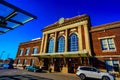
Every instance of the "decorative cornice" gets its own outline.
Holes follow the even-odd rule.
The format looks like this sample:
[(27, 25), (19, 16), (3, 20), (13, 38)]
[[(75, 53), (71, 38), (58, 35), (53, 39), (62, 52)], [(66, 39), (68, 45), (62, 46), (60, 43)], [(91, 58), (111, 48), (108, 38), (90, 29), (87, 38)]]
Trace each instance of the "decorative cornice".
[(106, 24), (105, 24), (98, 26), (91, 27), (91, 30), (88, 32), (92, 32), (90, 33), (95, 32), (102, 31), (111, 29), (120, 28), (120, 21), (116, 21), (118, 22), (114, 22)]
[(99, 56), (95, 56), (93, 57), (100, 58), (112, 58), (113, 57), (120, 58), (120, 55), (103, 55)]
[(66, 18), (64, 21), (64, 23), (60, 24), (57, 22), (46, 27), (41, 31), (43, 32), (47, 31), (53, 29), (54, 29), (68, 25), (72, 24), (86, 20), (89, 20), (89, 16), (86, 15), (86, 14), (82, 14), (84, 15), (80, 15), (75, 17), (70, 18)]
[(27, 44), (40, 42), (43, 40), (41, 39), (36, 39), (38, 40), (34, 40), (25, 42), (20, 43), (20, 45), (26, 45)]

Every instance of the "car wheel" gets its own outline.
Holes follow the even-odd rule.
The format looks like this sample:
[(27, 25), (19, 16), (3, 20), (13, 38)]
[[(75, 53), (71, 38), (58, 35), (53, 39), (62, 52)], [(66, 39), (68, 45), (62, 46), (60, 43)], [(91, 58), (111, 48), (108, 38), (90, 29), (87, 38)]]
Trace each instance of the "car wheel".
[(36, 70), (33, 71), (36, 72)]
[(80, 74), (80, 78), (81, 80), (85, 80), (86, 76), (84, 74)]
[(103, 75), (102, 80), (110, 80), (109, 77), (105, 76), (104, 77)]

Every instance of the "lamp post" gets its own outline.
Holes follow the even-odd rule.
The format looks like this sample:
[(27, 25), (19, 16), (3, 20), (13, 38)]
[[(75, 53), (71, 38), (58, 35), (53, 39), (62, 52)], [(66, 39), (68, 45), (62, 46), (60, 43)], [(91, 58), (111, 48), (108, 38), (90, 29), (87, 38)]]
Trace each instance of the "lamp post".
[(3, 53), (5, 53), (5, 51), (2, 51), (1, 53), (0, 60), (2, 57)]

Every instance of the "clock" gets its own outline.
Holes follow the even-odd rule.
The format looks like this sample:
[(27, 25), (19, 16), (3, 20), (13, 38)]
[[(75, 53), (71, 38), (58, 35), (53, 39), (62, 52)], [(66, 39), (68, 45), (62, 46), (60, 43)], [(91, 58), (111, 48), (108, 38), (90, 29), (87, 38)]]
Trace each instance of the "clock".
[(64, 18), (63, 17), (59, 19), (58, 23), (60, 24), (64, 23)]

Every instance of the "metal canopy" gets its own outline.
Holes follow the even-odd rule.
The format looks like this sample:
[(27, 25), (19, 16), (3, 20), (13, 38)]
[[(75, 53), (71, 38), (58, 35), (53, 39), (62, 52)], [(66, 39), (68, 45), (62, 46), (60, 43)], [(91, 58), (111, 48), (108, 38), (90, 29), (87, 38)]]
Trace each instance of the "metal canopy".
[(0, 0), (0, 34), (6, 33), (7, 31), (12, 30), (17, 27), (26, 23), (32, 20), (37, 18), (37, 17), (19, 8), (3, 0)]

